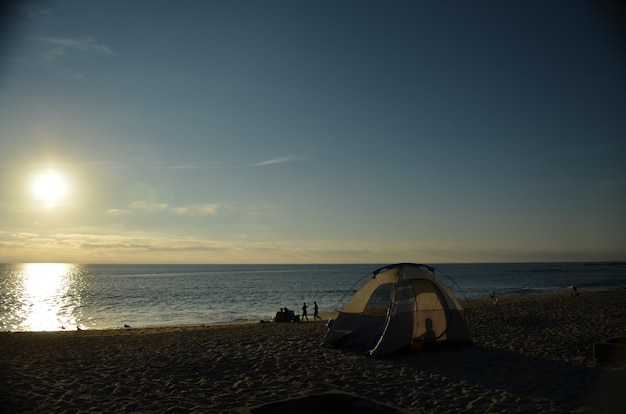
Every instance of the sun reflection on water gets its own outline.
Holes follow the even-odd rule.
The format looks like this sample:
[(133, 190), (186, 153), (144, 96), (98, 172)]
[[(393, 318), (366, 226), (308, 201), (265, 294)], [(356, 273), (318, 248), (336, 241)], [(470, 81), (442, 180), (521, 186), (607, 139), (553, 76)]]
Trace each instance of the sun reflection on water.
[(75, 265), (56, 263), (30, 263), (24, 264), (21, 270), (22, 276), (21, 296), (20, 301), (22, 305), (20, 314), (22, 318), (21, 329), (32, 331), (46, 331), (77, 327), (77, 320), (75, 314), (76, 303), (71, 292), (72, 288), (72, 273)]

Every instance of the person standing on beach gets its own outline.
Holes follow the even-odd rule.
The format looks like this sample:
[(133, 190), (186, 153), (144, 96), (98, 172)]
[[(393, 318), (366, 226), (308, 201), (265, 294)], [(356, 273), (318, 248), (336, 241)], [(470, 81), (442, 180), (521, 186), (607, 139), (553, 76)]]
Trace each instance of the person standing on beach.
[(308, 320), (309, 322), (307, 314), (307, 310), (308, 306), (307, 307), (306, 303), (303, 303), (302, 310), (302, 321), (306, 318), (307, 322)]
[(319, 309), (318, 305), (316, 301), (314, 301), (314, 320), (319, 319), (321, 320), (321, 317), (319, 315)]

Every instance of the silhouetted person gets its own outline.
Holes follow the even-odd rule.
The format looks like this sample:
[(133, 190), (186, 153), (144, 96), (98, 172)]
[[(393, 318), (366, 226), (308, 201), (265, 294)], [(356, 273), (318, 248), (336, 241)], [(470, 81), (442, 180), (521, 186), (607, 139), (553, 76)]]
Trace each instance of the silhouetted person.
[(319, 319), (321, 320), (321, 317), (319, 315), (319, 308), (317, 302), (314, 301), (314, 320)]
[(302, 310), (302, 319), (303, 321), (306, 317), (307, 322), (308, 320), (307, 311), (308, 305), (307, 307), (306, 303), (303, 303)]
[(285, 317), (285, 321), (288, 322), (292, 322), (293, 320), (293, 311), (289, 311), (287, 307), (284, 307)]
[(435, 340), (436, 339), (436, 335), (433, 329), (433, 323), (431, 319), (427, 318), (425, 321), (425, 326), (426, 332), (420, 336), (420, 338), (427, 342), (431, 342)]

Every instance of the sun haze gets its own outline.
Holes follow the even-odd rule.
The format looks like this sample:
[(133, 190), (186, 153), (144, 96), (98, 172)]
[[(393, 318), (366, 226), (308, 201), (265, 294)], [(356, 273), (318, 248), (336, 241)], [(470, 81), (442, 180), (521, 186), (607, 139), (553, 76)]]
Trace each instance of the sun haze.
[(174, 1), (33, 0), (24, 8), (21, 2), (2, 2), (0, 51), (0, 262), (251, 263), (314, 263), (626, 261), (626, 61), (623, 28), (611, 2), (518, 2), (330, 0), (312, 1), (187, 1), (182, 8)]
[(32, 179), (32, 187), (33, 195), (47, 207), (51, 208), (56, 206), (63, 201), (68, 193), (68, 184), (66, 179), (60, 172), (53, 170), (47, 170), (47, 171), (39, 173)]

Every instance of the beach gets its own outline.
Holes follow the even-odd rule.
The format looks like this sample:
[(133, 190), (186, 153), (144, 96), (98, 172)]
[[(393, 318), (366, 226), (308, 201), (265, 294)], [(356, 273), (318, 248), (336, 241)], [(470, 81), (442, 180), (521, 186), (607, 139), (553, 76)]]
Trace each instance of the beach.
[(331, 412), (333, 399), (326, 397), (340, 393), (371, 403), (369, 412), (468, 413), (535, 412), (622, 413), (626, 406), (626, 371), (623, 363), (596, 361), (593, 352), (594, 343), (626, 335), (626, 289), (616, 289), (600, 292), (583, 292), (577, 296), (566, 294), (533, 296), (464, 303), (474, 345), (418, 352), (401, 352), (382, 359), (376, 359), (344, 349), (318, 347), (327, 330), (324, 322), (283, 323), (258, 323), (47, 332), (0, 332), (0, 403), (5, 413), (39, 413), (144, 412), (148, 413), (263, 412), (286, 412), (287, 403), (306, 397), (297, 409), (301, 412)]

